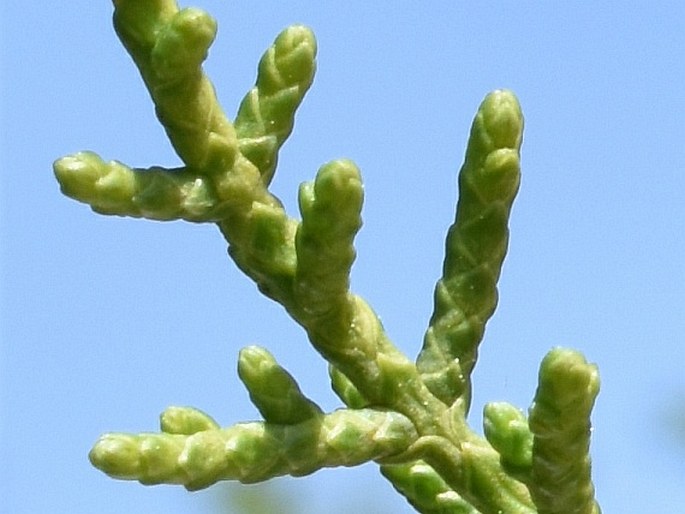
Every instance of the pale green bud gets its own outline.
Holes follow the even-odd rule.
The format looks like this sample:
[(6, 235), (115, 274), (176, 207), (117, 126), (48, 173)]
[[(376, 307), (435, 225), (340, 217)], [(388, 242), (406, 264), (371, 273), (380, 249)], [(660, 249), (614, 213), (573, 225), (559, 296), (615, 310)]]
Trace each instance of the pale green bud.
[(528, 422), (523, 412), (512, 405), (504, 402), (494, 402), (486, 404), (483, 414), (484, 434), (488, 441), (500, 455), (503, 465), (514, 468), (518, 471), (529, 471), (532, 463), (533, 436), (528, 426)]
[(190, 407), (169, 407), (160, 415), (160, 427), (162, 431), (171, 434), (179, 434), (190, 435), (201, 431), (221, 428), (209, 415), (197, 409)]
[(164, 83), (170, 84), (184, 79), (188, 76), (198, 74), (200, 66), (207, 56), (207, 51), (212, 43), (216, 34), (217, 28), (215, 20), (205, 12), (198, 9), (188, 8), (180, 11), (172, 18), (170, 23), (163, 26), (156, 35), (155, 42), (150, 54), (151, 64), (157, 78)]
[(296, 424), (324, 414), (320, 408), (303, 394), (294, 378), (276, 362), (272, 355), (266, 350), (257, 346), (251, 346), (241, 349), (238, 364), (238, 373), (249, 392), (251, 400), (261, 413), (265, 421), (276, 424)]
[(358, 409), (370, 406), (368, 402), (354, 385), (345, 375), (332, 365), (329, 364), (329, 376), (331, 380), (331, 385), (334, 391), (343, 401), (348, 407)]

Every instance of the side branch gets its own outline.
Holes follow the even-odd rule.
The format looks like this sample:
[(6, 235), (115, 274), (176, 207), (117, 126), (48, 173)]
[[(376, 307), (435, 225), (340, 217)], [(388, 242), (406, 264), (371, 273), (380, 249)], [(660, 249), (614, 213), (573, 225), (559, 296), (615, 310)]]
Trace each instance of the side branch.
[(448, 231), (443, 274), (435, 289), (435, 306), (417, 363), (422, 376), (431, 391), (446, 404), (450, 405), (458, 399), (463, 402), (463, 410), (467, 412), (470, 404), (470, 376), (475, 364), (478, 346), (483, 336), (485, 324), (493, 313), (497, 302), (497, 284), (508, 243), (508, 220), (511, 206), (518, 188), (520, 177), (519, 151), (522, 139), (523, 119), (517, 99), (510, 91), (500, 90), (491, 93), (484, 99), (473, 122), (464, 163), (459, 174), (459, 198), (455, 221)]
[(101, 214), (138, 217), (161, 221), (182, 219), (194, 222), (203, 222), (220, 220), (223, 214), (211, 182), (206, 178), (191, 172), (184, 168), (173, 170), (156, 167), (145, 169), (134, 169), (116, 161), (106, 162), (93, 152), (80, 152), (73, 155), (61, 158), (54, 163), (54, 171), (64, 194), (84, 203), (88, 203), (94, 211)]
[(415, 440), (417, 435), (411, 422), (400, 414), (367, 409), (361, 410), (342, 409), (295, 425), (278, 425), (258, 422), (238, 424), (225, 429), (208, 429), (188, 435), (175, 433), (106, 434), (95, 444), (89, 455), (92, 464), (114, 478), (139, 481), (144, 484), (181, 484), (191, 491), (204, 488), (220, 480), (238, 480), (244, 483), (253, 483), (284, 475), (300, 476), (309, 474), (324, 467), (353, 466), (400, 452)]
[(283, 31), (260, 60), (256, 84), (242, 101), (234, 123), (239, 141), (240, 152), (246, 157), (260, 170), (264, 184), (268, 185), (273, 177), (277, 163), (278, 150), (293, 130), (295, 111), (312, 83), (315, 71), (316, 41), (310, 29), (300, 25), (294, 25)]
[(530, 486), (531, 495), (539, 511), (545, 514), (599, 514), (600, 510), (594, 498), (594, 488), (591, 478), (591, 462), (589, 453), (591, 429), (590, 424), (590, 414), (599, 391), (599, 377), (597, 367), (588, 363), (582, 355), (572, 350), (557, 348), (546, 354), (540, 367), (539, 383), (534, 402), (530, 410), (529, 423), (533, 436), (532, 480)]

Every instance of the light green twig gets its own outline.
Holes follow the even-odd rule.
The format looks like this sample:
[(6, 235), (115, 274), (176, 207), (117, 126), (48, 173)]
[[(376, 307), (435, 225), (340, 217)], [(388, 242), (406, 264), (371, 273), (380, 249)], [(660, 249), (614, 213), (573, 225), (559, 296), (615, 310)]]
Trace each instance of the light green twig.
[(154, 434), (104, 434), (95, 445), (89, 455), (91, 463), (111, 476), (124, 479), (134, 479), (146, 484), (182, 484), (191, 491), (204, 488), (220, 480), (238, 480), (244, 483), (259, 482), (273, 477), (285, 475), (300, 476), (309, 474), (323, 467), (352, 466), (401, 451), (408, 441), (416, 439), (416, 432), (408, 419), (396, 413), (373, 410), (349, 410), (343, 409), (293, 425), (278, 425), (267, 423), (241, 423), (225, 429), (210, 429), (187, 434), (168, 433)]
[(54, 165), (55, 174), (60, 182), (63, 193), (90, 204), (93, 210), (99, 213), (131, 216), (163, 221), (182, 219), (196, 222), (215, 221), (223, 217), (210, 179), (189, 172), (186, 168), (171, 170), (158, 167), (146, 169), (133, 169), (117, 161), (105, 162), (97, 155), (91, 152), (82, 152), (57, 160)]
[(269, 185), (276, 168), (278, 150), (292, 131), (295, 111), (301, 102), (313, 79), (315, 70), (316, 43), (313, 35), (307, 27), (295, 25), (282, 32), (261, 59), (256, 85), (245, 97), (242, 102), (235, 120), (235, 126), (239, 142), (240, 152), (252, 162), (260, 171), (264, 184)]
[(589, 453), (590, 441), (590, 414), (599, 390), (599, 378), (596, 366), (588, 363), (582, 355), (572, 350), (558, 348), (549, 352), (542, 361), (539, 374), (539, 383), (529, 420), (531, 430), (534, 436), (532, 469), (531, 494), (540, 514), (597, 514), (601, 511), (594, 499), (594, 488), (591, 478), (591, 465)]
[(497, 301), (496, 285), (508, 244), (508, 217), (520, 180), (519, 151), (522, 139), (523, 120), (519, 105), (513, 94), (508, 91), (495, 91), (483, 101), (472, 126), (465, 161), (458, 176), (460, 193), (455, 221), (448, 231), (443, 274), (436, 287), (434, 310), (417, 363), (424, 380), (434, 394), (448, 405), (459, 399), (466, 413), (470, 404), (471, 386), (470, 377), (477, 355), (477, 348), (483, 336), (485, 324), (494, 311)]
[(524, 474), (529, 474), (532, 466), (533, 436), (529, 428), (527, 419), (521, 410), (505, 402), (492, 402), (485, 405), (483, 416), (484, 428), (484, 435), (493, 447), (500, 454), (502, 465), (508, 468), (511, 473)]

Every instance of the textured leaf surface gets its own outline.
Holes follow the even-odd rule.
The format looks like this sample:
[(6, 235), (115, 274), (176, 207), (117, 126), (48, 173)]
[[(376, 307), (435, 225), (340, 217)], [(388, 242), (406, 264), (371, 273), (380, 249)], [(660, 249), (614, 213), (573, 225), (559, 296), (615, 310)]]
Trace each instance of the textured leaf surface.
[(485, 324), (493, 313), (497, 302), (497, 284), (508, 243), (508, 222), (511, 206), (518, 189), (520, 174), (519, 152), (522, 139), (523, 119), (517, 99), (510, 91), (500, 90), (491, 93), (484, 99), (473, 122), (465, 159), (459, 175), (459, 198), (455, 221), (448, 231), (442, 278), (437, 282), (434, 298), (435, 306), (417, 363), (424, 380), (433, 393), (448, 405), (461, 398), (467, 411), (470, 403), (470, 377), (477, 355), (477, 349), (484, 332)]
[(594, 499), (594, 487), (591, 480), (591, 465), (589, 451), (591, 430), (590, 425), (590, 414), (599, 390), (599, 379), (597, 367), (588, 363), (582, 355), (572, 350), (558, 348), (549, 352), (541, 364), (538, 388), (529, 418), (530, 428), (534, 435), (532, 481), (530, 489), (538, 511), (542, 514), (596, 514), (601, 511)]

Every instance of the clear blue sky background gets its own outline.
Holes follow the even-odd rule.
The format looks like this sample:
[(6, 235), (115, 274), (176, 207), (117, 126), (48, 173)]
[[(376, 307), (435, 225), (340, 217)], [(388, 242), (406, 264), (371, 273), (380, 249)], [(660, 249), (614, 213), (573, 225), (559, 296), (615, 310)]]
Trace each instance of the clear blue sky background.
[[(365, 224), (360, 234), (352, 287), (376, 308), (393, 340), (412, 357), (418, 351), (430, 312), (433, 286), (440, 273), (444, 235), (454, 213), (455, 182), (472, 116), (487, 91), (504, 86), (517, 92), (526, 115), (522, 186), (512, 214), (510, 250), (501, 280), (499, 308), (487, 331), (475, 377), (474, 424), (479, 425), (483, 402), (504, 399), (527, 408), (534, 393), (538, 363), (553, 345), (577, 347), (601, 368), (602, 388), (593, 417), (593, 471), (603, 512), (675, 512), (685, 504), (685, 436), (677, 431), (685, 405), (685, 237), (685, 95), (684, 90), (685, 2), (233, 2), (205, 0), (198, 3), (217, 17), (220, 30), (206, 66), (229, 116), (253, 82), (258, 58), (282, 28), (297, 21), (312, 26), (319, 41), (319, 73), (297, 119), (295, 131), (283, 150), (273, 189), (295, 216), (297, 184), (313, 177), (320, 164), (338, 156), (353, 158), (362, 169), (366, 187)], [(237, 351), (249, 343), (265, 345), (298, 379), (304, 391), (330, 410), (340, 405), (328, 387), (325, 366), (281, 308), (262, 298), (227, 258), (225, 244), (215, 227), (104, 217), (61, 195), (50, 166), (55, 158), (86, 148), (136, 166), (179, 165), (158, 123), (138, 75), (111, 28), (111, 2), (76, 0), (65, 2), (1, 2), (1, 95), (2, 293), (0, 365), (0, 511), (11, 513), (209, 513), (217, 490), (191, 494), (175, 487), (153, 487), (111, 480), (90, 466), (86, 457), (91, 445), (103, 431), (156, 431), (158, 413), (171, 404), (198, 406), (226, 425), (257, 417), (235, 372)], [(324, 471), (286, 484), (310, 512), (410, 512), (404, 502), (369, 464), (361, 469)]]

